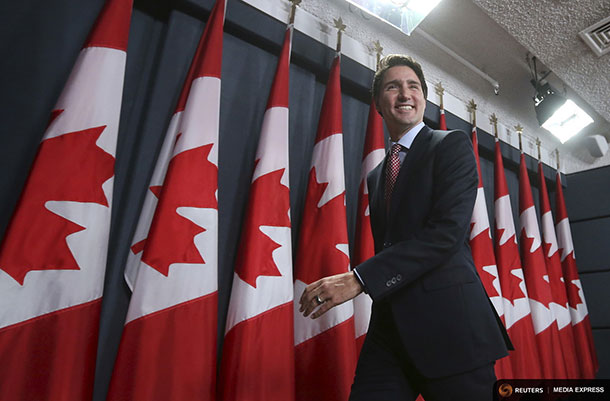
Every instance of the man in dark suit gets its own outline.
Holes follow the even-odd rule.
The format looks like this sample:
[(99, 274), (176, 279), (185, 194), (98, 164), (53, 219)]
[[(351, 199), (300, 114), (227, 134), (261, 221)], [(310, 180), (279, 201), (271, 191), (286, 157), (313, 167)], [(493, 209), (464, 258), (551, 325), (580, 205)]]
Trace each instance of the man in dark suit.
[(468, 243), (468, 232), (478, 184), (477, 168), (470, 140), (463, 131), (434, 131), (423, 124), (427, 88), (421, 66), (409, 56), (389, 55), (382, 60), (373, 82), (373, 95), (377, 109), (384, 119), (393, 145), (386, 159), (368, 175), (371, 222), (377, 254), (347, 273), (324, 278), (308, 286), (300, 299), (302, 312), (315, 318), (364, 291), (373, 298), (370, 326), (360, 356), (350, 397), (351, 401), (414, 400), (420, 392), (427, 401), (455, 400), (474, 401), (492, 399), (495, 360), (506, 355), (510, 342), (478, 278)]

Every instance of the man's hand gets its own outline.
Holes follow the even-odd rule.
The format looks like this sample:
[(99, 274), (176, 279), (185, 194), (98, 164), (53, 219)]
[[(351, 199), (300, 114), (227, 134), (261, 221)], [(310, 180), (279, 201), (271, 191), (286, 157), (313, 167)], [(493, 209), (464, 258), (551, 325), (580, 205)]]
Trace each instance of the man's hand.
[(323, 278), (307, 286), (304, 291), (300, 299), (300, 307), (299, 311), (306, 317), (311, 314), (314, 309), (319, 306), (319, 308), (310, 316), (314, 319), (318, 318), (332, 308), (354, 298), (364, 290), (352, 271)]

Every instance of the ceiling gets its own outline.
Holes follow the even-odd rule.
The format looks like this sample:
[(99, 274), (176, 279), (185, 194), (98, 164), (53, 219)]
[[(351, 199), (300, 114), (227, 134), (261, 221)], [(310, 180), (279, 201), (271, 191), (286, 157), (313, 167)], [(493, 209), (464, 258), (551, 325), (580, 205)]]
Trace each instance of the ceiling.
[[(610, 151), (601, 159), (593, 158), (586, 149), (586, 137), (592, 135), (602, 135), (610, 142), (610, 54), (599, 57), (582, 41), (578, 34), (582, 30), (610, 16), (610, 2), (606, 0), (538, 0), (534, 3), (530, 0), (443, 0), (421, 24), (420, 28), (500, 83), (500, 96), (505, 97), (507, 102), (516, 106), (516, 114), (525, 121), (535, 121), (533, 101), (534, 89), (530, 83), (531, 75), (525, 55), (534, 55), (538, 60), (538, 70), (551, 70), (548, 81), (561, 92), (565, 90), (566, 94), (593, 117), (594, 122), (579, 135), (560, 146), (560, 151), (579, 159), (581, 170), (610, 164)], [(542, 141), (560, 143), (541, 128)]]

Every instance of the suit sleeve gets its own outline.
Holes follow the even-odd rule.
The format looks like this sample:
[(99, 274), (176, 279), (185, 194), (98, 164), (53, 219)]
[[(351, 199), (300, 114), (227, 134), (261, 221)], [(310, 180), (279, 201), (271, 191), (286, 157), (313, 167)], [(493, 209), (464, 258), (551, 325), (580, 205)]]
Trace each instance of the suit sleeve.
[(442, 265), (451, 258), (464, 243), (468, 231), (475, 200), (478, 183), (478, 175), (472, 145), (467, 135), (461, 131), (452, 131), (437, 146), (434, 164), (434, 184), (431, 211), (423, 227), (411, 238), (392, 245), (356, 267), (370, 296), (376, 301), (386, 297), (415, 281), (425, 274)]

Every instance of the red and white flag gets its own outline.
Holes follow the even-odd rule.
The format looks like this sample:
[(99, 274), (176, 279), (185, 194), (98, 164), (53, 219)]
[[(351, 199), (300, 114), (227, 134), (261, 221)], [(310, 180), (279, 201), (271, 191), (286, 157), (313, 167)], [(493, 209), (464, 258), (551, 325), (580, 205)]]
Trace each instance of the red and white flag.
[(141, 265), (137, 270), (134, 289), (109, 390), (108, 400), (213, 400), (215, 396), (217, 345), (217, 256), (218, 213), (217, 200), (218, 142), (222, 47), (225, 1), (218, 0), (213, 9), (191, 65), (177, 109), (176, 138), (163, 185), (150, 188), (159, 199), (148, 235), (142, 247)]
[[(383, 121), (373, 102), (370, 106), (363, 155), (360, 184), (359, 188), (353, 265), (356, 266), (375, 255), (373, 235), (371, 229), (367, 179), (368, 174), (385, 158)], [(372, 303), (372, 299), (364, 293), (354, 298), (354, 310), (357, 350), (361, 349), (369, 325)]]
[(499, 141), (496, 137), (495, 148), (494, 184), (495, 194), (495, 223), (494, 246), (503, 302), (505, 325), (515, 349), (509, 352), (509, 358), (512, 370), (512, 378), (523, 379), (538, 379), (543, 377), (538, 355), (528, 296), (518, 248), (510, 198), (506, 181)]
[(544, 253), (549, 281), (553, 298), (553, 301), (550, 306), (555, 316), (559, 331), (559, 336), (568, 379), (576, 379), (580, 378), (580, 372), (577, 353), (576, 351), (566, 290), (562, 271), (558, 245), (553, 220), (542, 163), (539, 160), (538, 167), (539, 172), (540, 192), (541, 222)]
[(544, 378), (553, 379), (565, 379), (567, 374), (563, 358), (557, 323), (551, 305), (553, 299), (542, 246), (542, 242), (525, 161), (525, 156), (522, 151), (520, 157), (519, 182), (520, 238), (521, 257), (530, 304), (532, 319)]
[[(472, 127), (472, 137), (473, 147), (477, 164), (479, 179), (477, 194), (471, 220), (471, 228), (469, 241), (474, 262), (486, 292), (503, 323), (504, 323), (504, 307), (498, 271), (495, 258), (493, 244), (488, 216), (479, 158), (477, 133), (476, 126)], [(502, 358), (496, 362), (495, 369), (497, 378), (508, 378), (512, 377), (510, 362), (508, 358)]]
[(295, 400), (294, 352), (293, 284), (289, 180), (289, 74), (291, 40), (293, 28), (291, 24), (286, 32), (283, 46), (263, 121), (245, 218), (240, 240), (227, 319), (220, 374), (219, 397), (222, 401), (261, 400)]
[(589, 379), (594, 378), (599, 368), (586, 302), (576, 263), (569, 221), (560, 178), (561, 173), (557, 172), (556, 187), (556, 225), (558, 245), (561, 256), (561, 262), (568, 300), (573, 331), (579, 363), (581, 377)]
[(0, 248), (0, 390), (0, 400), (89, 400), (92, 396), (100, 312), (107, 253), (113, 188), (115, 158), (132, 2), (128, 0), (111, 0), (106, 3), (77, 59), (72, 71), (52, 113), (50, 122), (40, 145), (29, 176)]
[[(326, 276), (348, 272), (350, 267), (345, 202), (345, 186), (343, 152), (342, 117), (340, 78), (340, 56), (336, 56), (332, 66), (321, 112), (313, 154), (296, 258), (295, 277), (295, 295), (300, 296), (307, 285)], [(332, 309), (317, 319), (304, 318), (295, 302), (296, 399), (304, 401), (314, 400), (325, 401), (347, 400), (355, 371), (356, 351), (354, 333), (353, 302), (348, 301)]]

